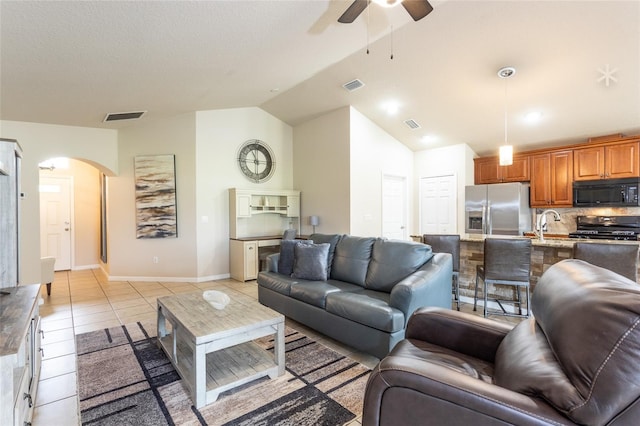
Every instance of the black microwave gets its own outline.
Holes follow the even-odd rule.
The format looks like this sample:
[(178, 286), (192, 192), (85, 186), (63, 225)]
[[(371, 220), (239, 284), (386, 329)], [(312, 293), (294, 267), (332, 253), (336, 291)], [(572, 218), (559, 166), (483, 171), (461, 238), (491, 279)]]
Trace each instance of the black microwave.
[(630, 207), (639, 205), (638, 189), (640, 185), (640, 178), (626, 178), (622, 179), (614, 179), (583, 181), (577, 181), (573, 183), (573, 207), (590, 207), (607, 206)]

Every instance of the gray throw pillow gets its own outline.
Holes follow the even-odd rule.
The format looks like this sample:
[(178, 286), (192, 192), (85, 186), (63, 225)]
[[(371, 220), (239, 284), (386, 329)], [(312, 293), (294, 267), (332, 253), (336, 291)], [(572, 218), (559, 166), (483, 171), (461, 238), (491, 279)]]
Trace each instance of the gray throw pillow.
[(299, 244), (294, 247), (295, 258), (292, 277), (302, 279), (318, 281), (327, 281), (327, 268), (328, 256), (330, 245), (329, 243), (323, 243), (321, 244), (315, 244), (305, 245)]
[(278, 261), (278, 273), (280, 273), (289, 276), (293, 273), (294, 257), (294, 247), (298, 244), (313, 244), (313, 240), (298, 240), (292, 239), (290, 240), (281, 240), (280, 249), (280, 255)]

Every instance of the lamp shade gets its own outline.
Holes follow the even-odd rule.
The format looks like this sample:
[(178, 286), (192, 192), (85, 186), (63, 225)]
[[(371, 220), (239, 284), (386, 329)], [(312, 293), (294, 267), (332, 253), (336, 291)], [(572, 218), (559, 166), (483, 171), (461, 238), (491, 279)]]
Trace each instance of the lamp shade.
[(502, 145), (499, 149), (499, 163), (501, 166), (505, 166), (512, 165), (513, 163), (513, 146), (511, 145)]
[(312, 226), (318, 226), (319, 224), (319, 216), (313, 215), (309, 217), (309, 224)]

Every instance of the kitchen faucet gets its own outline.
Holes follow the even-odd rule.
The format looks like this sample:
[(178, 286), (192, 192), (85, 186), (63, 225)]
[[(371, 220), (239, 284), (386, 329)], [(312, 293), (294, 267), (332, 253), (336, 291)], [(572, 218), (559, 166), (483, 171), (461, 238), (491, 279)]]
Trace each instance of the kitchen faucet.
[(539, 238), (540, 241), (544, 241), (543, 233), (543, 229), (546, 224), (546, 214), (549, 213), (553, 213), (554, 215), (554, 220), (556, 221), (560, 221), (560, 215), (557, 211), (552, 209), (549, 209), (544, 211), (539, 215), (538, 216), (536, 228)]

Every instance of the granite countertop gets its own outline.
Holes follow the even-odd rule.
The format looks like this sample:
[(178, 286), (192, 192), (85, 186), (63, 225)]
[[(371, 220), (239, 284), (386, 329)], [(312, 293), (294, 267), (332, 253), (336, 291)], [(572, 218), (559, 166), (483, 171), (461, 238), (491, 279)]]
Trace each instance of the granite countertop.
[(2, 289), (10, 294), (0, 296), (0, 356), (11, 355), (16, 354), (20, 345), (24, 338), (30, 323), (30, 316), (38, 297), (40, 288), (40, 284), (26, 285)]
[[(639, 241), (609, 240), (597, 240), (577, 239), (573, 239), (563, 236), (545, 236), (543, 241), (540, 241), (537, 236), (524, 235), (527, 237), (532, 239), (532, 246), (545, 247), (568, 248), (572, 248), (576, 242), (599, 243), (628, 244), (639, 244)], [(481, 242), (488, 238), (522, 238), (519, 236), (497, 235), (475, 234), (461, 234), (461, 241), (466, 242)]]

